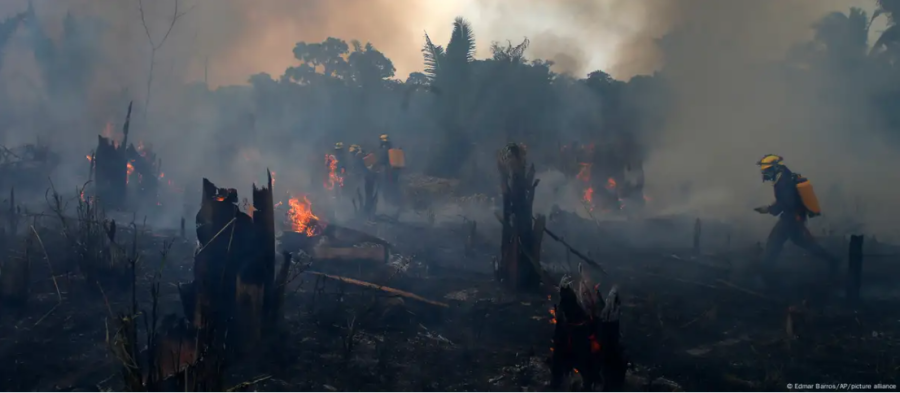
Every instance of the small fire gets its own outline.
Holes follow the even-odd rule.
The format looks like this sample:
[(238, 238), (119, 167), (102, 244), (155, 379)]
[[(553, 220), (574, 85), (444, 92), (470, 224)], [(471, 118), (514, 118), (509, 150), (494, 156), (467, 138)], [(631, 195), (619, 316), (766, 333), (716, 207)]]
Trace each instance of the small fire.
[(617, 185), (616, 181), (611, 177), (607, 179), (607, 182), (605, 186), (606, 189), (611, 191), (616, 189)]
[(593, 197), (594, 191), (592, 187), (588, 187), (584, 190), (583, 195), (583, 201), (586, 202), (591, 205), (590, 209), (592, 212), (593, 208)]
[(304, 233), (308, 236), (314, 236), (321, 233), (321, 225), (317, 216), (311, 211), (311, 203), (305, 195), (300, 198), (290, 198), (289, 203), (290, 209), (287, 214), (289, 220), (293, 231), (300, 233)]
[(552, 308), (549, 310), (551, 315), (551, 321), (550, 319), (551, 324), (556, 324), (557, 322), (556, 314), (556, 310)]
[(134, 167), (132, 163), (135, 162), (132, 160), (127, 163), (127, 170), (126, 185), (129, 181), (130, 177), (134, 171)]
[(343, 187), (343, 168), (338, 172), (338, 160), (334, 155), (326, 154), (325, 157), (325, 164), (329, 171), (328, 178), (324, 183), (324, 187), (328, 190), (333, 190), (335, 186)]
[(593, 197), (594, 191), (591, 185), (591, 170), (592, 164), (588, 163), (580, 163), (580, 169), (578, 174), (577, 174), (576, 178), (586, 184), (586, 186), (583, 192), (582, 197), (583, 202), (587, 203), (589, 211), (593, 211), (594, 207), (593, 202)]

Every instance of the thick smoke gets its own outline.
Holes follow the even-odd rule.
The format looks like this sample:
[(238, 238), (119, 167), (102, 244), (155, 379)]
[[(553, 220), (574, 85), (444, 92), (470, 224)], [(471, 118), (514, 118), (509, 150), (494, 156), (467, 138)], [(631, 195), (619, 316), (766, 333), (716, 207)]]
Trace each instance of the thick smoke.
[[(839, 82), (841, 76), (828, 72), (806, 77), (802, 82), (795, 80), (782, 68), (786, 54), (794, 45), (812, 39), (812, 24), (833, 10), (847, 12), (852, 3), (842, 2), (789, 0), (759, 1), (684, 0), (668, 2), (649, 2), (648, 21), (648, 34), (635, 36), (634, 45), (622, 47), (622, 65), (645, 71), (651, 68), (660, 69), (671, 90), (673, 106), (666, 109), (666, 123), (661, 133), (647, 140), (654, 147), (647, 168), (651, 186), (663, 195), (689, 182), (694, 195), (690, 208), (706, 215), (752, 217), (751, 207), (769, 202), (771, 190), (759, 182), (754, 162), (767, 153), (781, 154), (792, 169), (810, 177), (817, 186), (827, 215), (831, 218), (845, 214), (861, 216), (874, 230), (886, 230), (888, 223), (878, 221), (886, 211), (896, 211), (899, 205), (889, 196), (898, 190), (891, 187), (900, 178), (888, 169), (900, 163), (897, 154), (879, 141), (879, 126), (865, 87)], [(666, 41), (650, 40), (664, 32), (672, 32)]]
[[(441, 43), (454, 13), (461, 13), (473, 22), (482, 58), (490, 41), (531, 39), (528, 57), (555, 60), (554, 71), (580, 76), (600, 67), (620, 79), (658, 71), (667, 82), (674, 104), (665, 108), (666, 123), (662, 130), (646, 133), (646, 141), (652, 148), (647, 166), (649, 190), (655, 200), (664, 203), (667, 194), (690, 183), (694, 198), (686, 206), (670, 206), (671, 211), (756, 219), (748, 208), (768, 201), (770, 190), (761, 184), (753, 163), (766, 152), (784, 155), (789, 166), (810, 177), (819, 189), (827, 215), (855, 211), (857, 205), (865, 206), (865, 219), (881, 230), (875, 216), (896, 208), (889, 198), (898, 176), (887, 170), (897, 164), (897, 156), (877, 140), (879, 124), (870, 113), (863, 88), (834, 83), (835, 75), (815, 75), (800, 83), (773, 68), (795, 44), (811, 39), (813, 23), (832, 10), (846, 12), (852, 5), (872, 10), (871, 1), (813, 0), (616, 0), (499, 1), (473, 0), (435, 10), (436, 2), (375, 0), (307, 1), (180, 0), (182, 16), (155, 58), (149, 120), (159, 127), (135, 126), (136, 139), (151, 139), (168, 158), (168, 169), (181, 169), (189, 180), (214, 171), (193, 152), (222, 127), (221, 110), (245, 111), (252, 106), (219, 110), (184, 93), (183, 83), (207, 80), (210, 86), (245, 83), (250, 75), (265, 71), (276, 77), (294, 62), (291, 50), (297, 41), (318, 42), (330, 36), (371, 42), (395, 63), (398, 79), (420, 68), (423, 29)], [(95, 46), (94, 72), (82, 110), (89, 125), (56, 137), (77, 149), (90, 150), (93, 135), (112, 119), (120, 126), (125, 104), (103, 99), (116, 91), (141, 103), (145, 97), (151, 50), (136, 1), (72, 0), (62, 4), (53, 0), (34, 0), (34, 6), (41, 22), (51, 36), (61, 34), (61, 23), (67, 12), (93, 20), (91, 31), (82, 38)], [(29, 97), (43, 82), (31, 54), (27, 34), (21, 33), (8, 49), (3, 70), (7, 90), (17, 90), (15, 107), (36, 107), (40, 97)], [(159, 43), (171, 22), (174, 0), (144, 0), (144, 16), (152, 39)], [(245, 171), (260, 174), (267, 164), (277, 168), (305, 166), (295, 160), (308, 141), (291, 141), (283, 157), (254, 158), (252, 150), (245, 155), (256, 163)], [(0, 3), (0, 16), (26, 10), (27, 0), (11, 0)], [(269, 123), (260, 117), (255, 126), (285, 131), (294, 125)], [(827, 192), (834, 184), (841, 187), (847, 198), (840, 199)], [(42, 108), (33, 115), (41, 118), (48, 112), (68, 112), (62, 108)], [(189, 113), (188, 118), (171, 119), (166, 113)], [(14, 136), (32, 135), (34, 130), (16, 130)], [(141, 136), (152, 128), (156, 134)], [(241, 124), (231, 126), (240, 133)]]

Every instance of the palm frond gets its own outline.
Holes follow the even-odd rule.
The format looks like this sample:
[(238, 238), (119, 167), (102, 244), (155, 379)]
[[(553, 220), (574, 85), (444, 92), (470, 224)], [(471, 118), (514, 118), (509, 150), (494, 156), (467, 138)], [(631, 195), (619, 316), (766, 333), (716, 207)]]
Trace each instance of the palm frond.
[(425, 67), (424, 70), (425, 75), (432, 81), (440, 72), (440, 65), (445, 54), (442, 47), (434, 45), (427, 33), (425, 33), (425, 44), (422, 50), (423, 54)]
[(457, 17), (454, 21), (453, 26), (454, 26), (450, 41), (447, 46), (447, 56), (455, 61), (463, 61), (467, 62), (474, 61), (476, 46), (474, 33), (469, 22), (461, 17)]
[(872, 47), (872, 52), (883, 49), (893, 44), (900, 43), (900, 25), (891, 25), (891, 26), (884, 30)]

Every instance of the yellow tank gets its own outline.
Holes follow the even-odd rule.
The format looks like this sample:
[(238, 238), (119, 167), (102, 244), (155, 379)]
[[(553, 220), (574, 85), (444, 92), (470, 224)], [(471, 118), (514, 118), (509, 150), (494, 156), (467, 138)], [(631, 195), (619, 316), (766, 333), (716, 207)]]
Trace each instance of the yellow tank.
[(405, 168), (405, 157), (404, 153), (401, 149), (397, 148), (389, 149), (388, 153), (390, 164), (392, 168)]
[(370, 167), (376, 164), (378, 160), (376, 155), (373, 153), (368, 153), (363, 159), (364, 164), (368, 167)]
[(821, 214), (820, 205), (811, 183), (809, 180), (804, 178), (798, 181), (796, 186), (802, 202), (808, 211), (813, 215), (817, 215)]

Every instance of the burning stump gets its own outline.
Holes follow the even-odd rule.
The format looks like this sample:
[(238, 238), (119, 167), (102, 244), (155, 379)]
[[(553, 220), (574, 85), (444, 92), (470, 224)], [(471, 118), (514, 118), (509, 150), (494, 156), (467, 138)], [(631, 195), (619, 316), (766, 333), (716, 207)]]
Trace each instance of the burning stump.
[(540, 181), (534, 179), (535, 171), (533, 164), (526, 167), (526, 153), (524, 146), (512, 143), (498, 152), (497, 164), (501, 177), (501, 185), (503, 203), (502, 218), (501, 256), (497, 268), (499, 277), (511, 287), (520, 291), (539, 291), (541, 283), (540, 267), (539, 263), (541, 242), (545, 220), (541, 216), (533, 223), (532, 213), (535, 189)]
[(585, 390), (591, 390), (596, 384), (600, 383), (604, 391), (621, 391), (623, 388), (627, 366), (620, 340), (620, 301), (617, 288), (613, 287), (604, 301), (597, 287), (582, 278), (577, 284), (577, 289), (571, 277), (565, 276), (561, 281), (559, 287), (559, 303), (551, 310), (556, 320), (550, 362), (552, 378), (551, 388), (559, 388), (567, 376), (574, 372), (582, 376)]
[[(186, 314), (195, 328), (203, 328), (209, 325), (224, 326), (233, 333), (228, 334), (228, 339), (240, 349), (245, 350), (252, 348), (260, 338), (263, 327), (272, 328), (278, 316), (278, 290), (275, 286), (275, 253), (274, 208), (272, 193), (272, 178), (270, 173), (267, 188), (253, 188), (253, 217), (241, 211), (237, 206), (238, 198), (236, 190), (218, 188), (207, 179), (203, 179), (203, 194), (201, 208), (197, 215), (197, 236), (200, 246), (195, 255), (194, 266), (194, 283), (181, 292)], [(287, 269), (281, 269), (278, 275), (286, 274)], [(283, 263), (291, 263), (289, 258)]]

